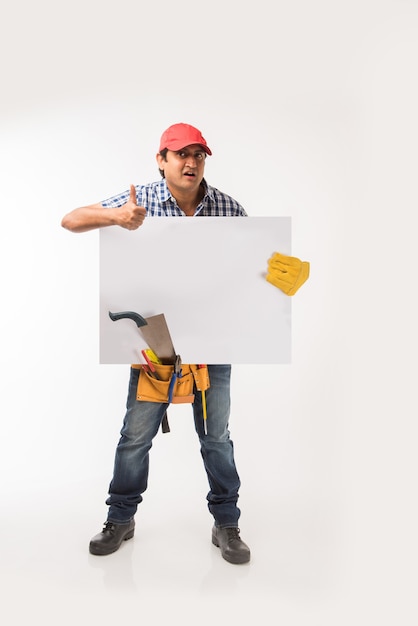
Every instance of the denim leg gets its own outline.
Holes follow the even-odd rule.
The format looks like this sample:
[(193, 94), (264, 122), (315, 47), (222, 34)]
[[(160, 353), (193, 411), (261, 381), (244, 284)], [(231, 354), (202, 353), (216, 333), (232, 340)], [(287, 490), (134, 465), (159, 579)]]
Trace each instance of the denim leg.
[(210, 388), (206, 391), (207, 417), (207, 435), (204, 431), (204, 427), (201, 394), (197, 391), (193, 408), (196, 431), (199, 437), (201, 448), (201, 452), (210, 487), (207, 497), (209, 510), (213, 516), (217, 527), (237, 527), (240, 511), (237, 505), (240, 480), (235, 466), (233, 445), (228, 428), (230, 409), (230, 385), (231, 365), (209, 365)]
[(167, 404), (140, 401), (136, 400), (137, 387), (140, 370), (131, 368), (128, 397), (126, 405), (127, 409), (121, 431), (121, 437), (116, 448), (113, 478), (109, 487), (109, 496), (105, 503), (109, 505), (108, 520), (117, 523), (126, 523), (135, 515), (138, 505), (142, 500), (142, 493), (147, 489), (149, 465), (149, 451), (152, 446), (152, 440), (158, 432)]

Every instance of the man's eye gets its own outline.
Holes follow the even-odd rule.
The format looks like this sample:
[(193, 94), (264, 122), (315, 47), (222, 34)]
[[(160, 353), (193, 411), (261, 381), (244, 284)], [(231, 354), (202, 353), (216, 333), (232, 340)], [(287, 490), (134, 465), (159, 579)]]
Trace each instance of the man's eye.
[[(194, 152), (193, 157), (198, 161), (203, 161), (205, 158), (205, 153), (200, 151), (195, 153)], [(179, 151), (176, 153), (179, 158), (184, 159), (188, 157), (189, 153), (186, 151)]]

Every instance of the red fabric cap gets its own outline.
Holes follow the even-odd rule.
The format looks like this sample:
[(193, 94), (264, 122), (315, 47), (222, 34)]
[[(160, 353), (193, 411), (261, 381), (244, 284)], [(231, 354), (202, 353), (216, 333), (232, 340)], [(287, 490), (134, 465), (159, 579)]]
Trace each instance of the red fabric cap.
[(159, 150), (160, 152), (166, 148), (173, 151), (177, 151), (189, 145), (195, 144), (199, 144), (208, 155), (211, 155), (212, 153), (208, 146), (204, 137), (198, 129), (190, 125), (182, 123), (171, 125), (167, 130), (165, 130), (161, 137)]

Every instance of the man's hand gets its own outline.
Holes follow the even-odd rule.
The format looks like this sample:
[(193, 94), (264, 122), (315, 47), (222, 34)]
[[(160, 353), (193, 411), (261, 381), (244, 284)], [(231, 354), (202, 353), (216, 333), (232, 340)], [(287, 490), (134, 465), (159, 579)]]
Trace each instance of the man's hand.
[(130, 185), (130, 189), (129, 200), (123, 206), (116, 208), (106, 208), (100, 203), (93, 204), (75, 209), (63, 217), (61, 223), (62, 227), (76, 233), (80, 233), (100, 228), (111, 226), (119, 226), (130, 230), (134, 230), (141, 226), (144, 221), (146, 214), (146, 209), (137, 205), (136, 198), (136, 191), (134, 185)]
[(117, 221), (118, 225), (129, 230), (134, 230), (141, 226), (144, 221), (146, 214), (146, 209), (137, 205), (136, 200), (136, 191), (134, 185), (130, 185), (130, 196), (127, 203), (114, 211), (117, 211)]

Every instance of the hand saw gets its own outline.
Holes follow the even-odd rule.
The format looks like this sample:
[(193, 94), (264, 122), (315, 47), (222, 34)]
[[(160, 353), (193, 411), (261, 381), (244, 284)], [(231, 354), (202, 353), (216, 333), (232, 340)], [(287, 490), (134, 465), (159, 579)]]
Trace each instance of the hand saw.
[(137, 325), (141, 334), (148, 345), (159, 358), (164, 365), (172, 365), (176, 364), (177, 357), (166, 321), (164, 314), (160, 314), (145, 318), (133, 311), (126, 311), (115, 313), (109, 312), (109, 317), (114, 321), (125, 318), (133, 320)]

